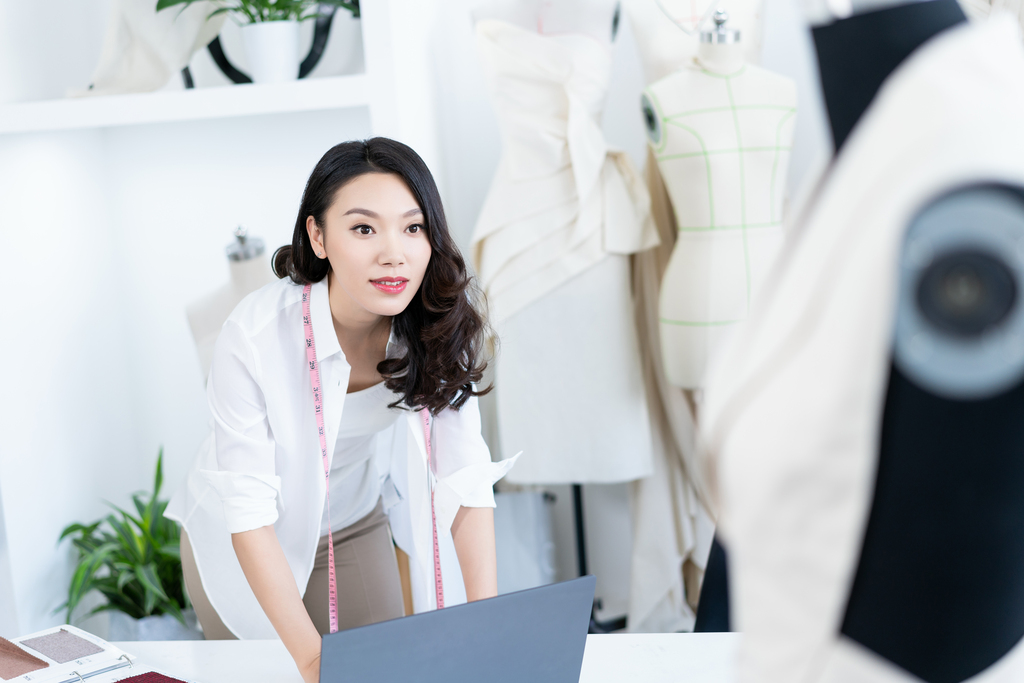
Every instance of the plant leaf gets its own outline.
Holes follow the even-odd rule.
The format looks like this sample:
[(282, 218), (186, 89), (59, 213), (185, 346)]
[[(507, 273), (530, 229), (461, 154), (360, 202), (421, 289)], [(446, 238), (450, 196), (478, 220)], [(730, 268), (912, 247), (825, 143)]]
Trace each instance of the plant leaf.
[(168, 600), (170, 599), (165, 592), (162, 583), (159, 578), (154, 564), (146, 564), (137, 568), (136, 572), (141, 583), (148, 590), (152, 591), (155, 595), (163, 600)]
[(158, 0), (156, 7), (156, 11), (160, 11), (167, 8), (177, 5), (181, 4), (190, 5), (197, 0)]

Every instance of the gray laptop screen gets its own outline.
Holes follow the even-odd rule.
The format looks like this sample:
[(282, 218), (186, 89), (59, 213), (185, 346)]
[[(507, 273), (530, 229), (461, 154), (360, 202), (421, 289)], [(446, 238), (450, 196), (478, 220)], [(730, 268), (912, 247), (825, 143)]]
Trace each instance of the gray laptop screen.
[(595, 589), (595, 577), (588, 576), (577, 579), (331, 634), (323, 637), (321, 663), (321, 683), (540, 683), (578, 683)]

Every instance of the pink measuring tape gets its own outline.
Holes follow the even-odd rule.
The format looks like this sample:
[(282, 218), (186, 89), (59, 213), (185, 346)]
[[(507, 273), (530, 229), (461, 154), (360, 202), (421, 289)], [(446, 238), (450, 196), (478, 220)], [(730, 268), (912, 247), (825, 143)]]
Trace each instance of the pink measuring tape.
[[(332, 530), (330, 524), (330, 507), (329, 490), (330, 462), (327, 449), (324, 421), (323, 404), (319, 367), (316, 358), (315, 343), (310, 309), (311, 285), (304, 286), (302, 298), (303, 310), (303, 320), (307, 358), (314, 400), (314, 406), (327, 492), (329, 583), (329, 611), (330, 633), (338, 632), (338, 612), (337, 587)], [(437, 608), (444, 608), (443, 585), (441, 571), (433, 487), (430, 482), (430, 472), (433, 461), (431, 451), (430, 426), (430, 418), (428, 409), (423, 409), (421, 413), (423, 423), (428, 465), (428, 485), (430, 489), (433, 543), (434, 574)]]

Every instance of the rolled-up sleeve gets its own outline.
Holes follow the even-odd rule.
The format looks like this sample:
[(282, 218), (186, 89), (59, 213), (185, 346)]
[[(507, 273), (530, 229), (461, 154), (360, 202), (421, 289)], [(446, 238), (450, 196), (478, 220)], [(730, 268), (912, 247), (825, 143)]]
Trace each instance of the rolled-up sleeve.
[(229, 320), (223, 328), (215, 347), (208, 385), (208, 399), (214, 422), (217, 470), (200, 470), (221, 499), (229, 533), (238, 533), (274, 524), (278, 518), (282, 482), (275, 472), (275, 445), (269, 425), (265, 399), (257, 378), (257, 360), (249, 341), (237, 324)]
[(489, 450), (482, 436), (478, 399), (474, 396), (458, 411), (451, 409), (445, 410), (436, 417), (433, 428), (433, 444), (435, 451), (435, 473), (438, 481), (435, 490), (435, 507), (440, 527), (449, 528), (454, 519), (459, 507), (495, 507), (493, 484), (504, 476), (514, 464), (518, 455), (496, 463), (491, 461)]

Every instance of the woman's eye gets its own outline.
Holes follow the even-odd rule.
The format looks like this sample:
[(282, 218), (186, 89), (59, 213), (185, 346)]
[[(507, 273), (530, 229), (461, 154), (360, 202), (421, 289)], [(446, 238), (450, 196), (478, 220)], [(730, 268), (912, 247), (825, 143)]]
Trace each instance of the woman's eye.
[(423, 230), (423, 226), (418, 224), (415, 224), (408, 227), (407, 230), (412, 233), (415, 234)]
[(364, 224), (362, 225), (358, 225), (353, 227), (352, 229), (361, 235), (369, 235), (373, 233), (373, 229), (369, 226)]

